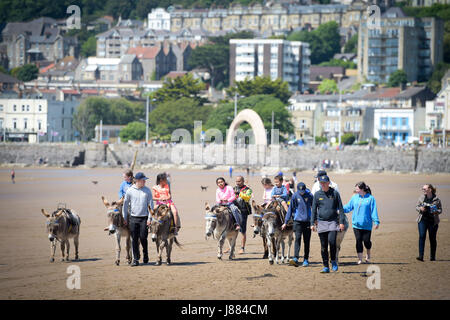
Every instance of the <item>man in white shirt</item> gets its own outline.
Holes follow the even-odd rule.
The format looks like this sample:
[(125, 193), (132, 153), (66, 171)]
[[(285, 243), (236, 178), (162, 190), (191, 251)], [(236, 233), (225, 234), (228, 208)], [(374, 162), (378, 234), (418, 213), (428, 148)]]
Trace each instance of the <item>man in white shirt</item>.
[[(319, 191), (321, 187), (320, 188), (319, 177), (322, 176), (327, 176), (327, 172), (324, 170), (319, 170), (316, 176), (315, 175), (316, 181), (311, 190), (311, 194), (313, 195), (318, 191)], [(329, 186), (339, 192), (338, 185), (330, 179), (330, 184)]]

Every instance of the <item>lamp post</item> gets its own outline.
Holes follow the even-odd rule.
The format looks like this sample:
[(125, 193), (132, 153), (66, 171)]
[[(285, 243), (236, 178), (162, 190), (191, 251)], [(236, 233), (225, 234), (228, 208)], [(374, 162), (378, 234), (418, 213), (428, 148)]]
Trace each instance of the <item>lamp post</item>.
[(340, 76), (338, 84), (339, 98), (338, 106), (339, 114), (339, 147), (341, 144), (341, 120), (342, 122), (341, 110), (342, 96), (340, 88), (341, 77)]
[(148, 137), (149, 133), (148, 128), (149, 122), (148, 124), (149, 118), (149, 97), (147, 94), (146, 101), (146, 134), (145, 145), (147, 148), (148, 144)]

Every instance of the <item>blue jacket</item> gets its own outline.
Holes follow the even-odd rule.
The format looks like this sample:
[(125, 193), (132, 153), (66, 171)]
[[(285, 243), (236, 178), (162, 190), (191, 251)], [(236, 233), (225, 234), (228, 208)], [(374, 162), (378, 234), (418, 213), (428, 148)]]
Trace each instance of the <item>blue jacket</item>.
[(380, 224), (378, 216), (377, 207), (375, 199), (372, 195), (367, 193), (363, 198), (358, 194), (353, 195), (349, 202), (344, 206), (344, 212), (347, 213), (353, 211), (352, 220), (352, 227), (357, 229), (372, 230), (373, 223)]
[(123, 181), (120, 186), (119, 193), (119, 199), (120, 199), (125, 196), (127, 190), (132, 184), (131, 182)]
[[(293, 212), (294, 212), (293, 217), (294, 220), (297, 221), (309, 222), (311, 217), (311, 208), (313, 200), (313, 196), (307, 188), (303, 196), (302, 196), (298, 190), (293, 196), (290, 203), (286, 217), (285, 222), (289, 221)], [(301, 201), (304, 201), (305, 207), (301, 205)], [(306, 208), (306, 211), (303, 209)]]
[(281, 195), (281, 197), (280, 198), (287, 202), (288, 202), (289, 198), (289, 196), (286, 188), (283, 184), (281, 187), (274, 186), (272, 190), (271, 196), (273, 197), (275, 195)]

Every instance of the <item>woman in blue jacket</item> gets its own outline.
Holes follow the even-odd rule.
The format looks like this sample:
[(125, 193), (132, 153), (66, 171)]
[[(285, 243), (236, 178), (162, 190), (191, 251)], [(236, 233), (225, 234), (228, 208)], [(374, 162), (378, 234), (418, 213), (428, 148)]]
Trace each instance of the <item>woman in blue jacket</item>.
[(369, 187), (363, 182), (358, 182), (355, 186), (355, 194), (344, 207), (344, 212), (347, 213), (353, 211), (352, 220), (352, 225), (356, 240), (356, 249), (358, 257), (358, 264), (362, 264), (363, 254), (363, 243), (367, 251), (366, 262), (370, 264), (372, 242), (371, 244), (371, 232), (374, 223), (377, 230), (380, 223), (378, 216), (377, 207), (375, 199), (372, 195)]

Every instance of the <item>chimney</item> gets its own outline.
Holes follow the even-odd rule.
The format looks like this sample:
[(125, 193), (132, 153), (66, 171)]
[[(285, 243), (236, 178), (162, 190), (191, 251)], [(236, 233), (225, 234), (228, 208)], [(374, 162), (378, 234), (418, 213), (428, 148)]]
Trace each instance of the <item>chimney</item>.
[(404, 91), (405, 90), (407, 86), (406, 83), (402, 82), (400, 85), (401, 92), (402, 91)]

